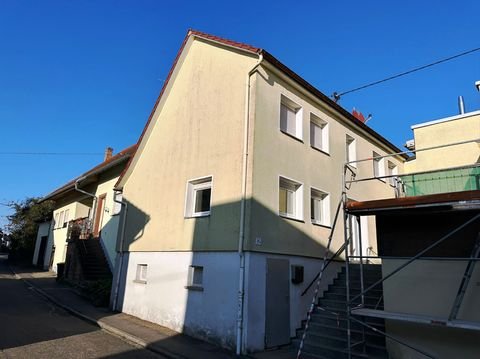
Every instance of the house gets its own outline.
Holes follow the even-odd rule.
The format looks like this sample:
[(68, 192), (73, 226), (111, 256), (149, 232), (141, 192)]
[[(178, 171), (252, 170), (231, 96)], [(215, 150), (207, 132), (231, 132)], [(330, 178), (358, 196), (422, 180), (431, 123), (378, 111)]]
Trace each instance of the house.
[[(415, 137), (408, 147), (416, 152), (416, 157), (404, 164), (404, 173), (398, 177), (404, 193), (404, 197), (379, 200), (355, 201), (347, 203), (347, 212), (352, 216), (376, 216), (378, 253), (382, 261), (383, 285), (383, 308), (366, 305), (361, 308), (353, 308), (351, 312), (357, 321), (362, 317), (366, 320), (386, 320), (384, 329), (388, 338), (387, 347), (390, 358), (423, 358), (427, 356), (438, 358), (478, 358), (480, 354), (480, 313), (478, 306), (480, 299), (480, 269), (477, 263), (480, 257), (480, 110), (411, 126)], [(378, 290), (380, 286), (369, 288)]]
[(107, 148), (103, 162), (42, 198), (42, 201), (51, 200), (55, 201), (52, 221), (40, 224), (37, 237), (33, 260), (33, 264), (45, 269), (51, 269), (56, 272), (59, 265), (65, 269), (65, 274), (76, 280), (93, 279), (103, 275), (111, 275), (116, 254), (116, 246), (119, 221), (120, 205), (114, 202), (114, 193), (113, 188), (128, 160), (135, 151), (136, 146), (132, 146), (114, 155), (111, 148)]
[[(345, 162), (361, 158), (400, 152), (395, 146), (326, 96), (263, 49), (190, 30), (186, 36), (139, 140), (137, 149), (115, 187), (123, 193), (125, 224), (119, 234), (119, 258), (117, 262), (113, 306), (118, 310), (241, 352), (261, 350), (289, 343), (304, 319), (313, 294), (313, 288), (301, 295), (319, 271), (342, 191), (342, 174)], [(399, 155), (380, 162), (373, 167), (364, 163), (353, 164), (346, 175), (366, 173), (381, 175), (389, 170), (401, 173), (406, 156)], [(391, 197), (396, 189), (389, 183), (379, 180), (369, 184), (361, 191), (352, 190), (351, 198), (360, 200), (372, 197), (381, 198)], [(364, 252), (376, 251), (375, 223), (373, 218), (364, 218), (361, 224), (369, 234), (362, 237)], [(334, 234), (331, 255), (343, 245), (343, 226), (340, 222)], [(343, 265), (341, 258), (329, 265), (325, 278), (332, 281)], [(351, 250), (357, 254), (360, 245)]]

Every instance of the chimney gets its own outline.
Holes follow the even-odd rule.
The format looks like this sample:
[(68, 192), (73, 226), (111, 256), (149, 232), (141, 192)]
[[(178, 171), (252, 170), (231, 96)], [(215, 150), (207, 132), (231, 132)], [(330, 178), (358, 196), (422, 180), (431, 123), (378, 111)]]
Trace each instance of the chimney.
[(112, 157), (113, 153), (113, 148), (109, 147), (108, 146), (105, 150), (104, 159), (104, 161), (106, 161), (110, 159)]

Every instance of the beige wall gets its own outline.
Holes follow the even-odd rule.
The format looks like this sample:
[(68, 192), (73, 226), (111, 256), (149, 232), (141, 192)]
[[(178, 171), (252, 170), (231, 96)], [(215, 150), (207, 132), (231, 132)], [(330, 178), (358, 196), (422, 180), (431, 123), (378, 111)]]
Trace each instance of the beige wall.
[(106, 195), (103, 209), (100, 218), (101, 238), (103, 247), (106, 252), (107, 259), (111, 265), (113, 264), (115, 259), (117, 238), (120, 218), (118, 205), (114, 203), (114, 193), (113, 189), (118, 179), (118, 172), (116, 177), (100, 182), (95, 192), (97, 198), (104, 194)]
[[(57, 271), (57, 264), (65, 261), (66, 252), (67, 244), (66, 240), (67, 238), (67, 227), (61, 227), (57, 224), (52, 226), (52, 230), (51, 234), (53, 237), (53, 243), (55, 247), (55, 251), (52, 266), (53, 270)], [(64, 204), (54, 210), (53, 215), (54, 220), (57, 214), (59, 214), (63, 211), (69, 210), (69, 221), (76, 219), (81, 218), (88, 216), (89, 211), (89, 207), (81, 203), (77, 202), (69, 202), (71, 203)]]
[[(451, 120), (429, 124), (419, 127), (414, 127), (415, 149), (419, 149), (459, 142), (463, 141), (474, 140), (480, 138), (480, 112), (474, 112), (474, 113), (456, 116)], [(473, 164), (480, 162), (480, 143), (469, 143), (467, 144), (453, 146), (432, 150), (418, 152), (415, 160), (405, 163), (405, 173), (412, 172), (434, 170)]]
[[(449, 315), (466, 266), (467, 261), (425, 260), (417, 260), (384, 282), (384, 302), (386, 311), (415, 314), (430, 316), (446, 320)], [(480, 332), (461, 329), (445, 328), (402, 322), (387, 321), (386, 327), (389, 334), (402, 339), (406, 342), (436, 356), (438, 358), (478, 358), (479, 351)], [(477, 307), (480, 300), (480, 292), (477, 287), (480, 282), (480, 269), (477, 265), (473, 273), (463, 301), (456, 319), (467, 321), (480, 321), (480, 312)], [(395, 343), (388, 342), (389, 352), (392, 358), (424, 358), (422, 356), (405, 347)], [(384, 276), (402, 264), (404, 260), (387, 260), (383, 259), (382, 271)]]
[[(124, 187), (124, 198), (129, 207), (126, 228), (126, 239), (129, 251), (214, 250), (233, 250), (237, 249), (241, 191), (245, 98), (247, 74), (256, 62), (256, 58), (242, 55), (232, 50), (195, 40), (191, 36), (177, 64), (169, 85), (152, 119), (151, 129), (147, 133), (148, 139), (144, 139), (133, 164), (135, 166)], [(213, 176), (212, 205), (211, 216), (200, 218), (184, 218), (187, 181), (206, 176)]]
[[(253, 184), (249, 193), (252, 197), (251, 225), (247, 247), (252, 250), (313, 256), (321, 256), (331, 228), (312, 224), (310, 218), (310, 188), (314, 187), (328, 193), (330, 198), (330, 218), (333, 223), (335, 211), (341, 196), (342, 178), (342, 168), (346, 158), (346, 134), (356, 139), (356, 159), (371, 158), (373, 150), (381, 155), (395, 152), (380, 144), (339, 115), (328, 111), (324, 104), (304, 93), (279, 75), (265, 68), (256, 77), (255, 109), (253, 131)], [(284, 176), (303, 184), (303, 220), (299, 221), (280, 217), (278, 188), (279, 176)], [(280, 131), (280, 104), (282, 95), (303, 108), (302, 117), (303, 141), (293, 138)], [(349, 198), (359, 200), (390, 198), (394, 196), (393, 188), (377, 179), (360, 184), (353, 184), (348, 193)], [(318, 151), (310, 146), (310, 112), (328, 123), (329, 131), (329, 153)], [(371, 161), (357, 164), (357, 178), (373, 177), (373, 165)], [(333, 248), (335, 251), (343, 242), (343, 215), (341, 215), (336, 231)], [(375, 225), (372, 218), (368, 222), (368, 232), (371, 245), (376, 252)], [(402, 162), (397, 158), (392, 160), (401, 170)]]

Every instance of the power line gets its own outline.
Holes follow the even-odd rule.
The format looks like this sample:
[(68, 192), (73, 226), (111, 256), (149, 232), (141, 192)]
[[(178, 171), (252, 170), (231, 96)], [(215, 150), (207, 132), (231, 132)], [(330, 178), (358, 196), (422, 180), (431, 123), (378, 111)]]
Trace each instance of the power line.
[(72, 152), (4, 152), (0, 151), (0, 155), (35, 155), (42, 156), (40, 155), (57, 156), (94, 156), (103, 155), (103, 153), (94, 153)]
[(419, 67), (388, 77), (387, 78), (370, 83), (361, 86), (341, 93), (334, 92), (331, 97), (337, 102), (344, 95), (354, 92), (386, 82), (409, 74), (443, 63), (472, 53), (480, 50), (480, 47), (479, 47), (448, 57)]

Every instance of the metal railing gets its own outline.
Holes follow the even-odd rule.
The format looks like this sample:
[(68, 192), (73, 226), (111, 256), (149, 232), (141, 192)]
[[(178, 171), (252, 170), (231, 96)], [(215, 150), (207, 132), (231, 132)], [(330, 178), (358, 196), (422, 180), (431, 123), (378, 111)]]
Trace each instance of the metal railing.
[(93, 230), (92, 221), (87, 217), (83, 217), (85, 218), (81, 218), (73, 220), (68, 223), (67, 232), (67, 242), (79, 239), (83, 240), (88, 239), (92, 236), (92, 228)]

